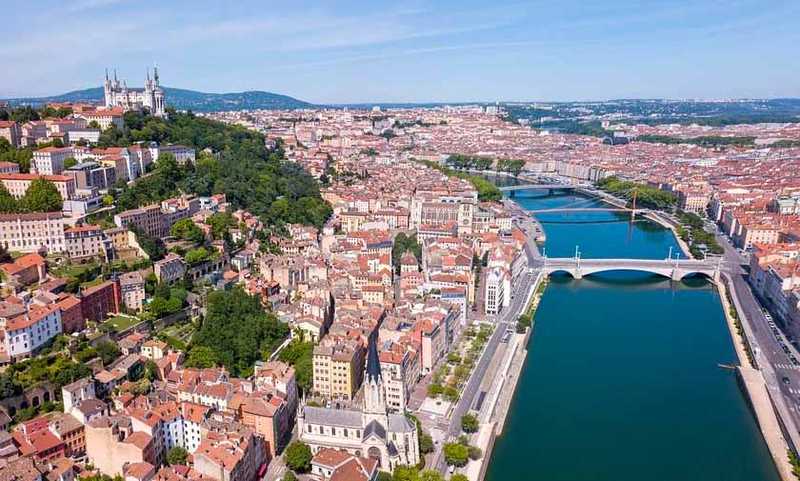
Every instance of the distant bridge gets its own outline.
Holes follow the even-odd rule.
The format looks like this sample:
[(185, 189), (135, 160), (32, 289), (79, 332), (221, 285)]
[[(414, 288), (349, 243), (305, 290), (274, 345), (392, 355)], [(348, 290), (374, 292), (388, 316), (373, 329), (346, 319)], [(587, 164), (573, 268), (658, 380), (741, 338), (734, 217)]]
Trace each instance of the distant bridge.
[[(632, 212), (632, 209), (624, 207), (583, 207), (585, 208), (577, 207), (565, 207), (561, 208), (539, 209), (530, 210), (526, 210), (526, 212), (531, 214), (554, 213), (585, 212)], [(637, 213), (646, 212), (643, 208), (635, 211)]]
[(583, 259), (579, 257), (567, 258), (550, 258), (544, 257), (542, 261), (542, 271), (546, 276), (556, 272), (566, 272), (576, 279), (596, 273), (612, 271), (634, 271), (650, 273), (666, 277), (678, 282), (688, 275), (699, 274), (704, 275), (716, 281), (720, 275), (720, 260), (665, 259)]
[(584, 187), (579, 185), (557, 184), (553, 183), (547, 184), (529, 183), (527, 184), (512, 185), (499, 187), (499, 190), (503, 192), (513, 192), (521, 190), (532, 190), (536, 189), (543, 190), (571, 190)]

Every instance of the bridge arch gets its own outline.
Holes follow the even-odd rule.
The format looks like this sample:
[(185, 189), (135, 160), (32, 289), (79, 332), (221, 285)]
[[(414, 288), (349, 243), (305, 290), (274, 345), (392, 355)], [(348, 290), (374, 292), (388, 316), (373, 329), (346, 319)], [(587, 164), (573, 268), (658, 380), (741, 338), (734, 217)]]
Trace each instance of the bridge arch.
[(699, 277), (714, 281), (716, 273), (710, 273), (706, 271), (697, 270), (695, 271), (689, 270), (681, 273), (680, 280), (684, 280), (688, 277)]

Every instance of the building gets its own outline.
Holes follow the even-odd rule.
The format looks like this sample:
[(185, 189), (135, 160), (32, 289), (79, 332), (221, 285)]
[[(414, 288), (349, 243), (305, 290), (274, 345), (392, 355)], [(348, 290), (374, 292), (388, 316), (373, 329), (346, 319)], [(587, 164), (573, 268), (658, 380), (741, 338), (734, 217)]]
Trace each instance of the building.
[(57, 189), (63, 200), (69, 200), (74, 198), (76, 185), (75, 181), (72, 177), (65, 175), (43, 175), (15, 173), (5, 173), (0, 175), (0, 181), (14, 198), (19, 199), (23, 197), (34, 180), (41, 178), (52, 183)]
[(6, 281), (18, 286), (25, 286), (44, 281), (47, 273), (47, 267), (45, 259), (36, 253), (32, 253), (21, 256), (12, 262), (0, 265), (0, 269), (6, 274)]
[(117, 79), (116, 70), (114, 74), (114, 81), (110, 80), (107, 71), (104, 85), (104, 95), (105, 107), (108, 109), (119, 107), (126, 111), (131, 110), (140, 110), (147, 109), (153, 115), (159, 117), (165, 116), (165, 108), (166, 106), (164, 90), (159, 86), (159, 76), (157, 68), (153, 69), (153, 79), (150, 78), (150, 73), (148, 68), (146, 81), (143, 89), (129, 89), (124, 81), (122, 83)]
[(59, 253), (65, 251), (64, 224), (61, 212), (50, 212), (48, 213), (30, 213), (0, 214), (0, 244), (10, 251), (25, 252), (35, 252), (43, 249), (50, 253)]
[(109, 166), (96, 162), (89, 161), (78, 164), (65, 170), (63, 175), (73, 177), (76, 189), (90, 189), (95, 188), (99, 190), (105, 190), (114, 185), (117, 181), (116, 170), (114, 166)]
[(26, 313), (9, 319), (0, 318), (0, 330), (4, 335), (3, 341), (5, 353), (13, 359), (27, 358), (33, 354), (48, 341), (63, 331), (60, 308), (52, 306), (47, 307), (35, 305), (31, 305)]
[(142, 431), (134, 431), (131, 418), (125, 415), (114, 415), (112, 416), (103, 416), (87, 423), (85, 427), (85, 435), (86, 453), (88, 461), (101, 472), (112, 476), (123, 473), (126, 464), (146, 462), (154, 465), (158, 464), (156, 457), (155, 443), (152, 436)]
[(96, 225), (82, 225), (66, 229), (64, 233), (67, 254), (72, 259), (83, 259), (95, 257), (100, 257), (104, 260), (109, 260), (112, 256), (112, 248), (110, 239), (107, 239), (101, 228)]
[(33, 152), (31, 171), (42, 175), (52, 175), (61, 174), (64, 169), (64, 163), (67, 158), (73, 157), (74, 153), (72, 147), (47, 147)]
[(145, 281), (141, 274), (137, 271), (125, 273), (120, 275), (118, 280), (123, 304), (128, 309), (138, 311), (142, 309), (145, 296)]
[(19, 173), (19, 164), (12, 162), (6, 162), (2, 161), (4, 162), (0, 162), (0, 174), (8, 174)]
[(682, 190), (678, 192), (678, 208), (683, 211), (698, 214), (704, 213), (708, 207), (710, 199), (709, 191), (704, 190)]
[(358, 481), (373, 481), (377, 479), (378, 469), (378, 464), (376, 459), (367, 458), (356, 456), (345, 451), (328, 448), (322, 448), (315, 453), (311, 462), (311, 473), (325, 481), (337, 480)]
[(154, 263), (154, 274), (159, 282), (172, 283), (182, 279), (186, 273), (187, 267), (185, 262), (181, 257), (174, 253), (170, 253), (162, 259)]
[(511, 292), (509, 275), (505, 269), (496, 266), (487, 272), (485, 278), (485, 294), (484, 298), (485, 308), (485, 313), (493, 315), (499, 314), (503, 308), (510, 304), (510, 296)]
[(340, 341), (327, 337), (314, 347), (313, 358), (313, 392), (330, 399), (338, 399), (351, 400), (361, 385), (364, 362), (364, 348), (360, 341), (349, 339)]
[(195, 151), (193, 148), (181, 145), (160, 145), (158, 148), (159, 156), (168, 153), (173, 155), (179, 165), (184, 165), (188, 163), (195, 163)]
[(76, 116), (85, 120), (90, 126), (93, 122), (98, 124), (100, 129), (105, 130), (112, 126), (112, 125), (119, 129), (122, 129), (124, 125), (123, 115), (125, 110), (121, 108), (108, 108), (104, 110), (102, 109), (88, 111), (75, 114)]
[(262, 439), (249, 429), (243, 429), (238, 432), (233, 431), (223, 432), (212, 431), (208, 433), (193, 454), (194, 469), (202, 475), (221, 481), (255, 481), (266, 462), (265, 448)]
[(0, 121), (0, 138), (5, 138), (9, 143), (12, 147), (16, 148), (20, 147), (22, 134), (21, 129), (18, 123), (14, 121)]
[(105, 320), (109, 313), (119, 313), (121, 305), (121, 298), (119, 290), (119, 283), (112, 281), (106, 281), (100, 284), (86, 288), (81, 293), (81, 307), (83, 315), (85, 319), (97, 322)]
[(179, 220), (190, 217), (198, 211), (200, 204), (198, 199), (191, 196), (181, 196), (162, 201), (161, 204), (154, 204), (136, 209), (124, 211), (114, 216), (114, 221), (117, 226), (127, 228), (134, 227), (152, 237), (168, 237), (170, 227)]
[(298, 414), (297, 426), (300, 440), (309, 445), (314, 453), (326, 448), (346, 451), (356, 456), (369, 458), (376, 461), (380, 470), (391, 471), (399, 465), (416, 465), (420, 460), (417, 426), (402, 413), (390, 413), (386, 404), (386, 394), (375, 340), (371, 338), (367, 363), (363, 407), (359, 409), (336, 409), (306, 406), (302, 401)]

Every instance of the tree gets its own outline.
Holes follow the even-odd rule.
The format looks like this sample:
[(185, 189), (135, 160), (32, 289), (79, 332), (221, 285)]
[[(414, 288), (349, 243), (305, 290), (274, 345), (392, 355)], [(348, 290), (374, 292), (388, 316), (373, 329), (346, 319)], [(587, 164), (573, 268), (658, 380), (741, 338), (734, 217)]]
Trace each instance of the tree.
[(478, 460), (481, 458), (482, 454), (482, 450), (479, 448), (475, 446), (468, 446), (468, 454), (470, 459), (473, 460)]
[(310, 471), (312, 455), (310, 447), (305, 443), (298, 441), (293, 441), (286, 449), (284, 456), (287, 466), (294, 471), (302, 473)]
[(0, 212), (5, 213), (13, 213), (19, 211), (19, 206), (17, 200), (11, 195), (7, 189), (4, 184), (0, 184)]
[(168, 451), (166, 458), (169, 465), (185, 465), (187, 460), (188, 452), (183, 448), (179, 446), (175, 446)]
[(290, 470), (285, 472), (282, 478), (282, 481), (297, 481), (297, 478), (293, 471)]
[(440, 472), (430, 469), (422, 471), (419, 475), (419, 481), (444, 481), (444, 477)]
[(435, 448), (433, 440), (429, 433), (422, 433), (419, 438), (419, 449), (422, 454), (428, 454), (433, 452)]
[(314, 346), (312, 342), (303, 342), (300, 338), (296, 338), (279, 352), (278, 359), (291, 365), (295, 368), (296, 381), (298, 386), (302, 391), (306, 392), (311, 389), (313, 380), (313, 348)]
[(469, 479), (466, 475), (459, 473), (455, 473), (457, 474), (453, 474), (450, 478), (450, 481), (469, 481)]
[(217, 366), (219, 364), (219, 360), (214, 350), (208, 347), (200, 346), (194, 346), (189, 352), (185, 366), (199, 368), (209, 368)]
[(120, 356), (121, 352), (116, 344), (106, 341), (104, 341), (97, 344), (95, 348), (97, 354), (101, 359), (104, 365), (108, 365), (118, 358)]
[(150, 381), (150, 382), (154, 381), (158, 379), (158, 366), (153, 360), (149, 359), (145, 362), (144, 371), (144, 378)]
[(461, 420), (461, 424), (462, 430), (466, 433), (474, 433), (478, 431), (479, 426), (479, 422), (476, 416), (472, 414), (467, 413), (462, 416)]
[(207, 261), (212, 257), (208, 250), (203, 247), (199, 247), (194, 249), (189, 250), (184, 257), (185, 262), (191, 266), (193, 266)]
[(443, 450), (446, 463), (453, 466), (462, 467), (466, 465), (469, 460), (469, 447), (455, 441), (444, 445)]
[(78, 162), (77, 161), (74, 157), (69, 157), (64, 160), (64, 169), (68, 169), (75, 166)]
[(189, 241), (195, 244), (201, 244), (205, 239), (205, 233), (190, 219), (186, 218), (178, 221), (170, 227), (170, 235)]
[(63, 203), (61, 195), (53, 183), (41, 177), (33, 180), (24, 195), (20, 201), (20, 205), (23, 210), (29, 212), (53, 212), (62, 210)]
[(392, 475), (388, 472), (384, 471), (378, 471), (376, 478), (376, 481), (392, 481), (393, 479)]
[(265, 312), (258, 297), (249, 295), (239, 286), (227, 291), (214, 291), (208, 295), (206, 317), (193, 339), (194, 346), (205, 346), (213, 350), (222, 364), (236, 376), (243, 376), (251, 372), (254, 362), (263, 358), (265, 353), (272, 353), (290, 333), (286, 324), (282, 323), (271, 313)]

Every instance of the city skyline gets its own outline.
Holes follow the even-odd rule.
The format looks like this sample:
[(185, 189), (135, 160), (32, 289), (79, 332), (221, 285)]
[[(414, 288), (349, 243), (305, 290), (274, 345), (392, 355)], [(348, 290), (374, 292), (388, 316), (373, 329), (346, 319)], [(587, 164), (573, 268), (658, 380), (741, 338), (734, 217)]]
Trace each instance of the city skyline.
[[(233, 6), (200, 5), (177, 2), (167, 6), (149, 2), (134, 3), (123, 0), (84, 0), (62, 6), (50, 1), (40, 16), (24, 2), (12, 2), (9, 30), (12, 41), (0, 50), (0, 61), (15, 68), (0, 84), (0, 98), (55, 95), (98, 85), (105, 68), (117, 68), (120, 76), (138, 86), (144, 67), (158, 63), (164, 70), (165, 85), (207, 92), (270, 91), (314, 103), (519, 101), (569, 101), (632, 98), (705, 99), (799, 97), (800, 88), (793, 79), (800, 62), (790, 51), (800, 35), (793, 27), (800, 18), (800, 5), (773, 1), (768, 9), (760, 2), (643, 2), (633, 6), (622, 2), (566, 6), (502, 2), (488, 7), (476, 2), (439, 2), (436, 6), (415, 2), (385, 4), (348, 2), (333, 7), (301, 3), (265, 7), (248, 4)], [(62, 45), (81, 55), (62, 55), (55, 46)]]

